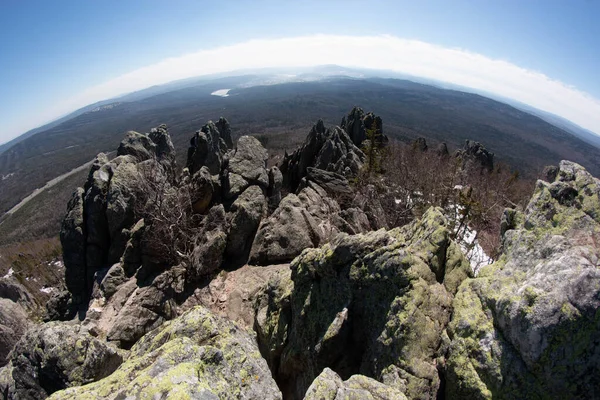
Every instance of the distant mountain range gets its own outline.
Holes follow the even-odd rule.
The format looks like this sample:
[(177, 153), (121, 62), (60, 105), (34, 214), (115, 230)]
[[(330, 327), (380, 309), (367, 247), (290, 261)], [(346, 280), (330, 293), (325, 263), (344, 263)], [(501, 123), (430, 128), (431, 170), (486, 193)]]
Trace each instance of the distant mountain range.
[[(168, 124), (181, 162), (185, 156), (189, 137), (208, 120), (225, 116), (231, 123), (234, 135), (252, 134), (260, 138), (266, 146), (281, 152), (292, 147), (305, 136), (311, 125), (321, 118), (329, 125), (340, 124), (339, 118), (356, 104), (383, 117), (385, 134), (407, 142), (421, 136), (434, 143), (443, 141), (457, 149), (468, 139), (480, 141), (501, 160), (525, 174), (533, 175), (546, 164), (555, 164), (563, 158), (581, 163), (593, 174), (600, 174), (600, 161), (598, 157), (599, 137), (559, 117), (519, 104), (511, 105), (463, 90), (449, 89), (447, 84), (422, 80), (415, 82), (416, 78), (376, 71), (348, 69), (334, 65), (300, 70), (287, 69), (248, 71), (232, 76), (218, 75), (189, 79), (152, 87), (82, 108), (58, 120), (29, 132), (0, 147), (0, 212), (5, 212), (34, 190), (54, 178), (89, 161), (99, 152), (113, 149), (127, 130), (146, 131), (162, 123)], [(210, 93), (229, 88), (228, 97), (215, 96)]]

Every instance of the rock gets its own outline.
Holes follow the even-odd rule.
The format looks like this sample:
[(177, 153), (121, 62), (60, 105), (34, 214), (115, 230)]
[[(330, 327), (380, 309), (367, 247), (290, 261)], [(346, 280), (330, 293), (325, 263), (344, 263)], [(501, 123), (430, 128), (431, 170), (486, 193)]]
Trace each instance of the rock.
[(46, 304), (46, 314), (44, 318), (44, 322), (53, 321), (66, 321), (74, 318), (78, 308), (78, 304), (74, 304), (72, 294), (67, 290), (55, 292)]
[[(279, 298), (279, 304), (286, 304), (285, 296), (274, 294), (268, 303), (273, 304), (260, 314), (261, 319), (259, 337), (267, 343), (261, 343), (262, 348), (282, 352), (279, 361), (273, 360), (271, 365), (278, 365), (276, 376), (282, 387), (289, 387), (296, 398), (301, 398), (316, 377), (324, 368), (329, 367), (345, 379), (357, 373), (373, 378), (406, 394), (407, 398), (424, 399), (436, 398), (441, 385), (436, 360), (444, 354), (443, 333), (450, 319), (452, 298), (460, 283), (471, 274), (470, 265), (452, 240), (449, 224), (439, 209), (429, 209), (422, 219), (402, 228), (351, 236), (341, 234), (319, 249), (306, 250), (291, 263), (293, 287), (289, 296), (290, 311), (274, 306)], [(287, 337), (281, 350), (281, 337)], [(279, 293), (288, 291), (282, 287)], [(279, 331), (287, 327), (285, 334)]]
[(82, 385), (96, 381), (112, 373), (121, 363), (123, 359), (119, 353), (104, 342), (94, 338), (77, 325), (54, 322), (50, 322), (28, 331), (17, 344), (10, 360), (8, 381), (11, 383), (4, 390), (5, 397), (9, 399), (43, 399), (54, 392), (69, 387)]
[(86, 238), (84, 232), (85, 228), (84, 224), (83, 199), (84, 192), (82, 188), (77, 188), (74, 192), (67, 206), (67, 213), (62, 222), (60, 236), (63, 252), (63, 259), (65, 266), (65, 280), (67, 288), (71, 292), (76, 304), (83, 303), (88, 294), (86, 275), (86, 263), (85, 256)]
[(189, 277), (192, 281), (212, 274), (220, 268), (223, 261), (223, 256), (227, 243), (227, 236), (228, 232), (225, 211), (223, 205), (215, 205), (209, 211), (200, 228), (200, 232), (197, 237), (192, 257), (191, 273)]
[(174, 146), (169, 135), (167, 125), (162, 124), (155, 128), (152, 128), (148, 136), (156, 146), (155, 150), (155, 154), (158, 160), (166, 160), (168, 165), (173, 165), (175, 157), (175, 151)]
[(258, 185), (264, 189), (268, 188), (269, 182), (268, 173), (266, 169), (266, 162), (268, 158), (267, 152), (259, 141), (255, 138), (251, 136), (241, 136), (237, 143), (236, 149), (229, 152), (228, 155), (229, 159), (228, 166), (229, 173), (238, 174), (251, 185)]
[(220, 117), (219, 121), (216, 124), (216, 126), (219, 131), (221, 137), (225, 143), (228, 148), (233, 148), (233, 143), (231, 133), (231, 128), (228, 121), (224, 117)]
[(283, 175), (284, 186), (289, 187), (292, 192), (296, 191), (301, 181), (306, 175), (308, 167), (313, 167), (347, 176), (357, 174), (365, 159), (365, 155), (352, 141), (346, 132), (338, 127), (330, 128), (326, 130), (321, 119), (311, 130), (301, 148), (297, 149), (291, 156), (286, 155), (280, 168)]
[(173, 282), (178, 271), (172, 269), (164, 272), (148, 282), (138, 282), (138, 286), (128, 298), (114, 319), (106, 335), (108, 341), (116, 342), (120, 348), (129, 348), (134, 344), (144, 335), (175, 316), (175, 306), (173, 298), (175, 289)]
[(483, 145), (478, 142), (466, 140), (464, 147), (456, 152), (456, 156), (463, 159), (463, 168), (470, 163), (480, 167), (488, 171), (492, 171), (494, 167), (494, 153), (489, 152)]
[(426, 139), (422, 137), (418, 137), (412, 144), (412, 149), (421, 152), (425, 152), (428, 150), (428, 146), (426, 142)]
[(371, 230), (375, 230), (388, 227), (388, 223), (385, 211), (380, 201), (380, 197), (374, 185), (368, 185), (357, 193), (352, 201), (352, 206), (361, 210), (364, 212), (368, 219)]
[(407, 397), (399, 390), (383, 384), (371, 378), (360, 375), (353, 375), (346, 381), (342, 381), (338, 374), (326, 367), (321, 374), (316, 378), (308, 389), (304, 400), (319, 400), (323, 399), (340, 400), (347, 399), (392, 400), (407, 400)]
[(25, 310), (32, 312), (38, 309), (38, 305), (36, 299), (32, 296), (26, 288), (16, 280), (14, 276), (5, 276), (0, 278), (0, 298), (8, 299), (20, 305)]
[(102, 380), (83, 387), (70, 388), (52, 395), (52, 399), (78, 399), (84, 396), (91, 398), (174, 398), (178, 397), (214, 399), (236, 397), (234, 398), (263, 400), (281, 399), (281, 394), (273, 379), (265, 361), (261, 358), (254, 338), (235, 324), (212, 314), (204, 308), (198, 306), (175, 320), (166, 323), (146, 335), (132, 348), (129, 358), (111, 375)]
[(600, 389), (600, 357), (597, 344), (600, 340), (599, 312), (600, 304), (600, 271), (597, 266), (600, 255), (600, 181), (592, 176), (582, 167), (572, 162), (561, 161), (553, 183), (538, 181), (533, 196), (524, 212), (508, 210), (503, 219), (502, 255), (498, 261), (482, 270), (476, 278), (467, 280), (461, 285), (454, 301), (454, 314), (447, 333), (452, 339), (447, 362), (447, 385), (446, 394), (448, 398), (520, 398), (525, 392), (529, 398), (586, 398)]
[(101, 282), (100, 287), (103, 295), (107, 300), (116, 292), (119, 286), (127, 281), (127, 277), (126, 276), (123, 268), (120, 263), (116, 263), (109, 269), (104, 277)]
[(248, 258), (255, 235), (261, 221), (267, 212), (267, 202), (262, 190), (259, 186), (254, 185), (245, 190), (234, 202), (230, 209), (229, 224), (230, 228), (225, 251), (225, 255), (229, 261), (241, 265), (245, 264)]
[(156, 153), (156, 145), (148, 135), (143, 134), (133, 131), (128, 131), (126, 136), (120, 144), (117, 152), (117, 156), (122, 156), (129, 155), (134, 157), (139, 162), (152, 158)]
[(439, 144), (436, 149), (436, 154), (441, 157), (446, 157), (450, 154), (446, 143), (443, 142)]
[(0, 366), (4, 366), (8, 361), (8, 355), (20, 338), (26, 332), (30, 325), (26, 312), (19, 304), (4, 298), (0, 298)]
[(315, 185), (316, 191), (312, 186), (302, 189), (298, 195), (290, 194), (283, 199), (270, 217), (262, 221), (254, 239), (250, 255), (250, 262), (254, 264), (265, 265), (291, 261), (295, 257), (304, 249), (317, 246), (338, 231), (332, 222), (330, 217), (341, 210), (336, 202), (328, 198), (324, 190)]
[(186, 166), (192, 176), (204, 166), (206, 166), (212, 175), (220, 173), (224, 154), (229, 149), (226, 142), (216, 125), (210, 121), (192, 137), (188, 151)]
[(304, 183), (301, 182), (300, 188), (305, 187), (307, 182), (311, 181), (315, 183), (325, 190), (328, 196), (336, 200), (343, 208), (351, 203), (354, 193), (346, 177), (337, 173), (310, 167), (308, 168)]
[(193, 295), (187, 298), (183, 304), (177, 308), (178, 314), (188, 311), (195, 306), (201, 305), (209, 309), (214, 313), (230, 320), (245, 328), (252, 329), (254, 324), (256, 303), (259, 297), (264, 297), (265, 287), (269, 281), (285, 277), (289, 280), (291, 272), (287, 263), (262, 267), (258, 267), (246, 265), (233, 271), (222, 271), (211, 280), (209, 284), (200, 286), (194, 290)]
[[(363, 110), (358, 107), (354, 107), (347, 116), (343, 118), (340, 127), (347, 132), (355, 146), (360, 148), (367, 137), (366, 131), (375, 127), (378, 133), (383, 134), (382, 122), (381, 118), (376, 116), (372, 113), (365, 114)], [(380, 140), (387, 141), (387, 137), (382, 135)]]
[(203, 214), (207, 211), (211, 204), (214, 192), (212, 177), (207, 167), (204, 166), (192, 176), (191, 181), (190, 194), (192, 206), (194, 212)]
[(275, 166), (269, 169), (269, 185), (267, 193), (270, 210), (273, 211), (279, 204), (281, 200), (281, 191), (283, 183), (283, 176), (281, 172), (278, 167)]

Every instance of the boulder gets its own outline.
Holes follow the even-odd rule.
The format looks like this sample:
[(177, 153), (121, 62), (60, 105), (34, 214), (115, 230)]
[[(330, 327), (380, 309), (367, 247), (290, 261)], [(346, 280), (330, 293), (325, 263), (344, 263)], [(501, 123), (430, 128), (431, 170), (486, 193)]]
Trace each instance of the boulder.
[(63, 259), (65, 266), (65, 282), (68, 289), (71, 293), (77, 304), (82, 303), (88, 294), (86, 280), (86, 268), (85, 251), (86, 243), (83, 206), (84, 202), (83, 200), (84, 190), (78, 187), (74, 192), (67, 206), (67, 213), (62, 222), (60, 233), (60, 238), (63, 251)]
[(152, 158), (156, 153), (156, 145), (149, 136), (144, 134), (133, 131), (129, 131), (121, 142), (117, 151), (117, 156), (122, 156), (129, 155), (134, 157), (139, 162)]
[(428, 151), (428, 146), (426, 142), (426, 139), (422, 137), (419, 137), (413, 141), (412, 145), (412, 149), (420, 152), (424, 152)]
[(4, 366), (8, 361), (8, 355), (14, 346), (27, 330), (30, 325), (26, 312), (19, 304), (8, 299), (0, 298), (0, 366)]
[(211, 204), (215, 190), (213, 186), (213, 180), (207, 167), (203, 166), (200, 170), (195, 173), (191, 178), (190, 193), (192, 207), (194, 212), (203, 214), (207, 211)]
[(340, 210), (336, 202), (328, 198), (324, 190), (315, 185), (316, 190), (312, 187), (303, 188), (298, 195), (290, 194), (285, 197), (270, 217), (262, 221), (254, 239), (250, 254), (250, 262), (254, 264), (265, 265), (291, 261), (295, 257), (305, 248), (316, 247), (334, 233), (339, 232), (332, 223), (330, 217)]
[(66, 321), (74, 318), (79, 306), (74, 303), (72, 293), (67, 290), (55, 292), (46, 304), (46, 312), (44, 318), (44, 322), (53, 321)]
[(597, 349), (600, 338), (600, 271), (597, 266), (600, 255), (600, 181), (592, 176), (582, 167), (572, 162), (561, 161), (553, 182), (538, 181), (533, 195), (524, 212), (507, 210), (503, 218), (502, 254), (498, 261), (482, 269), (476, 278), (467, 280), (461, 285), (454, 301), (454, 313), (448, 332), (452, 340), (447, 361), (447, 383), (446, 394), (448, 398), (513, 398), (526, 396), (530, 398), (587, 398), (600, 390), (600, 354)]
[(400, 390), (383, 384), (371, 378), (360, 375), (354, 375), (344, 382), (335, 372), (326, 367), (321, 374), (315, 379), (307, 391), (304, 400), (320, 400), (324, 399), (337, 400), (353, 399), (382, 400), (407, 400), (407, 398)]
[(264, 303), (270, 305), (258, 312), (259, 338), (268, 341), (260, 347), (282, 354), (271, 362), (281, 386), (289, 388), (296, 398), (301, 398), (316, 377), (328, 366), (346, 380), (357, 373), (373, 378), (406, 394), (408, 398), (435, 399), (441, 387), (437, 361), (444, 353), (444, 332), (450, 319), (452, 299), (460, 283), (471, 274), (470, 266), (451, 237), (450, 225), (440, 210), (431, 208), (420, 220), (405, 227), (387, 231), (383, 230), (352, 236), (341, 234), (319, 249), (306, 250), (291, 263), (293, 290), (286, 282), (281, 290), (268, 289)]
[(266, 162), (268, 158), (267, 152), (259, 141), (255, 137), (249, 136), (241, 136), (238, 141), (235, 149), (228, 153), (228, 168), (229, 172), (240, 176), (251, 185), (258, 185), (264, 189), (268, 188), (269, 182), (268, 173), (266, 167)]
[(6, 386), (1, 389), (7, 399), (43, 399), (56, 391), (73, 386), (78, 386), (93, 382), (111, 374), (121, 363), (123, 359), (120, 353), (105, 343), (91, 336), (78, 325), (55, 322), (51, 322), (29, 330), (17, 344), (7, 367), (8, 375), (5, 379), (0, 379)]
[(281, 399), (281, 394), (265, 361), (261, 358), (254, 337), (232, 322), (216, 316), (204, 308), (196, 307), (175, 320), (166, 323), (143, 337), (131, 350), (129, 358), (111, 375), (97, 382), (81, 387), (70, 388), (54, 394), (51, 399), (108, 398), (112, 399), (139, 398), (200, 398), (213, 399), (234, 397), (244, 399), (268, 400)]
[(274, 166), (275, 167), (270, 168), (268, 173), (269, 175), (269, 185), (267, 193), (270, 211), (272, 211), (278, 206), (281, 199), (281, 191), (283, 183), (283, 176), (281, 172), (278, 167)]
[(443, 142), (439, 144), (436, 149), (436, 154), (440, 157), (446, 157), (450, 154), (446, 143), (444, 142)]
[(228, 231), (225, 211), (223, 205), (215, 205), (209, 211), (201, 224), (199, 233), (196, 240), (191, 262), (191, 271), (189, 271), (188, 276), (191, 281), (196, 280), (211, 275), (220, 268), (223, 261), (223, 257), (227, 244)]
[(225, 250), (225, 255), (229, 261), (241, 265), (246, 264), (256, 232), (263, 217), (266, 215), (268, 206), (263, 191), (259, 186), (253, 185), (244, 191), (235, 201), (230, 208), (229, 218), (229, 233)]

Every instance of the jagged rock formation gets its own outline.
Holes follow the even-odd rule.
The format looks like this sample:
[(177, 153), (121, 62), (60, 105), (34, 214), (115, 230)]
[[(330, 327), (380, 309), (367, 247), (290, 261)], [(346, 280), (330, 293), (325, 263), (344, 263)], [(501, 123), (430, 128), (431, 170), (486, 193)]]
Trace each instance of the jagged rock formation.
[(307, 168), (311, 167), (334, 172), (347, 177), (357, 173), (365, 160), (364, 154), (343, 129), (336, 127), (326, 129), (322, 120), (319, 120), (310, 132), (302, 147), (290, 155), (285, 156), (280, 169), (283, 175), (283, 184), (292, 191), (296, 190), (302, 179), (306, 176)]
[(494, 153), (489, 152), (481, 143), (469, 140), (466, 140), (464, 148), (456, 151), (455, 156), (461, 158), (463, 161), (463, 168), (470, 163), (479, 166), (488, 171), (492, 171), (494, 167)]
[(292, 264), (291, 282), (284, 280), (280, 283), (289, 286), (275, 290), (268, 288), (269, 300), (262, 302), (264, 308), (258, 311), (257, 327), (262, 349), (280, 356), (273, 360), (273, 356), (267, 353), (281, 386), (288, 389), (295, 398), (301, 398), (313, 381), (325, 367), (331, 368), (345, 379), (357, 373), (372, 377), (401, 391), (411, 398), (431, 399), (436, 397), (440, 384), (436, 359), (443, 355), (443, 332), (450, 319), (452, 298), (459, 285), (470, 273), (470, 269), (457, 244), (450, 240), (450, 230), (447, 222), (439, 210), (431, 208), (421, 220), (407, 227), (387, 232), (383, 230), (355, 236), (340, 235), (330, 243), (318, 249), (306, 250)]
[(121, 363), (123, 358), (116, 349), (110, 348), (106, 343), (91, 336), (78, 325), (52, 322), (30, 330), (17, 344), (11, 356), (9, 365), (4, 368), (0, 374), (0, 389), (6, 399), (33, 400), (42, 399), (59, 390), (74, 386), (78, 386), (93, 382), (111, 374)]
[[(129, 131), (117, 150), (117, 157), (110, 161), (103, 153), (99, 154), (93, 164), (84, 188), (77, 189), (68, 205), (68, 210), (61, 229), (61, 240), (66, 271), (66, 285), (72, 296), (74, 306), (86, 306), (91, 294), (95, 275), (98, 271), (105, 270), (120, 260), (131, 234), (130, 229), (134, 223), (134, 208), (136, 184), (141, 170), (150, 169), (153, 175), (163, 176), (166, 183), (173, 180), (174, 162), (174, 150), (165, 125), (161, 125), (153, 130), (147, 135)], [(72, 311), (65, 316), (73, 316)], [(64, 312), (55, 312), (54, 314), (64, 314)]]
[(354, 144), (359, 148), (367, 138), (367, 130), (374, 129), (381, 135), (379, 140), (387, 141), (387, 138), (383, 134), (382, 121), (380, 117), (376, 116), (372, 113), (365, 114), (363, 110), (358, 107), (354, 107), (347, 116), (343, 117), (340, 126), (349, 136)]
[(419, 137), (413, 141), (412, 146), (413, 150), (418, 150), (416, 151), (424, 152), (428, 151), (428, 146), (426, 142), (426, 139), (422, 137)]
[(449, 398), (587, 398), (600, 388), (598, 347), (600, 332), (598, 321), (600, 302), (600, 271), (597, 266), (600, 255), (600, 182), (578, 165), (562, 160), (552, 183), (538, 181), (535, 192), (525, 211), (506, 210), (502, 224), (504, 251), (499, 261), (481, 271), (477, 278), (465, 281), (454, 299), (454, 314), (449, 331), (452, 342), (447, 363), (448, 375), (446, 393)]
[(271, 375), (265, 360), (261, 358), (254, 338), (247, 332), (228, 320), (215, 316), (202, 307), (197, 307), (174, 320), (166, 323), (142, 338), (131, 350), (129, 358), (110, 376), (87, 386), (72, 388), (54, 394), (50, 399), (79, 399), (84, 397), (110, 399), (133, 398), (200, 398), (204, 399), (231, 398), (254, 399), (281, 399), (281, 394)]
[(446, 157), (450, 155), (448, 148), (446, 143), (443, 142), (439, 144), (436, 149), (436, 154), (440, 157)]
[[(500, 259), (473, 278), (471, 267), (453, 237), (455, 226), (435, 207), (405, 227), (387, 230), (387, 218), (374, 185), (355, 186), (351, 183), (367, 159), (360, 149), (374, 130), (383, 145), (382, 120), (355, 107), (340, 126), (326, 129), (321, 120), (313, 127), (302, 147), (284, 158), (280, 167), (267, 168), (268, 153), (256, 138), (243, 135), (234, 145), (231, 128), (225, 119), (207, 123), (192, 139), (186, 167), (178, 174), (172, 144), (164, 124), (146, 134), (128, 132), (113, 160), (100, 153), (93, 164), (85, 186), (74, 193), (61, 229), (68, 292), (59, 292), (47, 305), (49, 319), (71, 319), (78, 310), (79, 320), (41, 325), (24, 334), (0, 372), (0, 390), (6, 398), (150, 398), (339, 399), (352, 398), (391, 399), (560, 397), (583, 398), (600, 388), (598, 352), (600, 293), (600, 199), (600, 182), (575, 163), (565, 162), (545, 173), (551, 183), (540, 181), (526, 211), (506, 210), (501, 226), (503, 251)], [(29, 325), (24, 315), (29, 306), (29, 293), (0, 277), (0, 337), (3, 358)], [(466, 165), (493, 170), (493, 155), (476, 142), (468, 142), (458, 154)], [(436, 152), (448, 155), (444, 143)], [(416, 143), (424, 150), (426, 141)]]

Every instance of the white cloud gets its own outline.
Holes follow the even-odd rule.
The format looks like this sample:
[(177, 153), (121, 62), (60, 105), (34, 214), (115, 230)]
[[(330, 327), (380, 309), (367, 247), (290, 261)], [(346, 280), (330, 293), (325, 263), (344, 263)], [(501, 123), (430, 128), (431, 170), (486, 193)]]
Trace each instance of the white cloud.
[(600, 101), (582, 91), (550, 78), (541, 73), (525, 69), (505, 61), (491, 59), (482, 55), (459, 49), (446, 48), (420, 41), (403, 39), (391, 36), (354, 37), (349, 36), (316, 35), (303, 37), (263, 40), (252, 40), (235, 45), (200, 51), (175, 58), (166, 59), (160, 62), (131, 72), (96, 86), (92, 87), (42, 114), (46, 121), (91, 103), (151, 86), (189, 77), (244, 69), (268, 67), (304, 67), (327, 64), (387, 70), (443, 81), (490, 92), (519, 101), (566, 118), (590, 130), (600, 133)]

